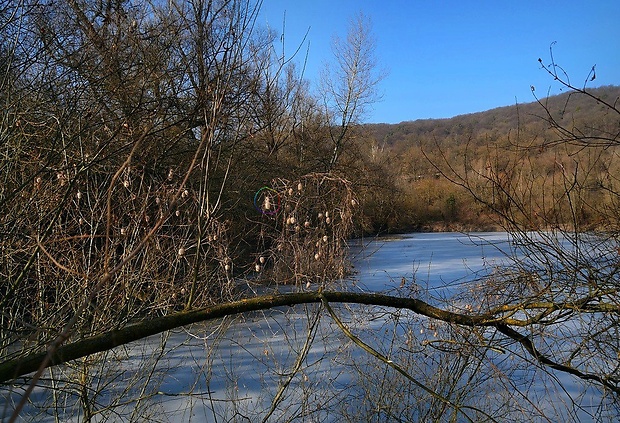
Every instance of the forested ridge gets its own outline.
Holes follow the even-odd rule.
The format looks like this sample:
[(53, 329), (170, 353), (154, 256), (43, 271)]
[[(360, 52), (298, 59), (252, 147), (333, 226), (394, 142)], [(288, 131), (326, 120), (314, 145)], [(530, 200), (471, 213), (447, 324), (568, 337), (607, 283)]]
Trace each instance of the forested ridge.
[[(364, 125), (370, 155), (391, 170), (392, 195), (375, 204), (379, 211), (370, 206), (368, 212), (374, 216), (373, 228), (378, 231), (488, 229), (501, 227), (501, 223), (489, 207), (483, 207), (462, 189), (446, 179), (443, 171), (450, 167), (472, 166), (483, 177), (502, 178), (504, 183), (516, 184), (531, 178), (539, 196), (532, 197), (533, 206), (529, 215), (520, 216), (520, 221), (526, 228), (539, 228), (552, 222), (536, 218), (539, 214), (550, 213), (551, 203), (543, 204), (543, 185), (550, 193), (553, 184), (563, 184), (563, 166), (575, 166), (579, 162), (584, 169), (596, 165), (583, 182), (587, 187), (591, 201), (598, 201), (606, 190), (604, 181), (615, 178), (617, 168), (614, 151), (604, 141), (617, 139), (619, 117), (595, 98), (617, 105), (620, 97), (620, 86), (587, 88), (594, 98), (572, 91), (553, 96), (545, 96), (535, 101), (444, 119), (431, 119), (402, 122), (398, 124), (374, 124)], [(584, 204), (581, 223), (592, 228), (601, 222), (602, 216)], [(585, 152), (583, 143), (571, 140), (557, 126), (578, 130), (580, 136), (591, 148)], [(394, 213), (381, 207), (391, 201)], [(565, 217), (557, 215), (553, 222), (560, 225)], [(532, 170), (527, 175), (523, 173), (526, 169)]]
[[(519, 130), (542, 137), (555, 138), (547, 121), (547, 113), (542, 106), (546, 106), (551, 114), (560, 122), (574, 122), (575, 126), (584, 121), (598, 123), (608, 122), (609, 125), (617, 124), (606, 106), (595, 100), (572, 91), (550, 96), (543, 95), (539, 102), (535, 101), (535, 95), (539, 94), (535, 88), (531, 101), (443, 119), (423, 119), (412, 121), (406, 121), (396, 124), (365, 124), (373, 138), (392, 148), (405, 148), (417, 140), (434, 137), (440, 140), (462, 142), (467, 140), (462, 137), (471, 135), (477, 137), (493, 135), (500, 136), (507, 136)], [(620, 86), (603, 86), (594, 88), (588, 88), (588, 92), (595, 96), (612, 103), (620, 100)]]

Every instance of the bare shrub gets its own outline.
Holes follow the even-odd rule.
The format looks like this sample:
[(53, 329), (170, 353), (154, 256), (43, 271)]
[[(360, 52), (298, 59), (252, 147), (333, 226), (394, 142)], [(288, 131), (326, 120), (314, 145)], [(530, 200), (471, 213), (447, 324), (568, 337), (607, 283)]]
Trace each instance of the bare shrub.
[(271, 267), (267, 275), (282, 283), (309, 286), (316, 283), (323, 287), (328, 281), (342, 278), (349, 273), (350, 267), (347, 255), (347, 241), (353, 232), (353, 219), (357, 204), (350, 182), (343, 178), (326, 173), (312, 173), (293, 181), (279, 179), (275, 181), (271, 204), (277, 204), (280, 209), (276, 215), (267, 218), (266, 227), (263, 236), (270, 248), (258, 255), (257, 267), (262, 270), (265, 264)]

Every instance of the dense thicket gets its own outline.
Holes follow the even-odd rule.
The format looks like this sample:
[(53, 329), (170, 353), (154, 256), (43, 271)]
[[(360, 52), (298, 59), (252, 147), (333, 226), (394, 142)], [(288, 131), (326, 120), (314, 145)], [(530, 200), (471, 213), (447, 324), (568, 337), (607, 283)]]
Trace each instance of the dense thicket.
[[(364, 154), (357, 154), (354, 128), (376, 85), (369, 62), (371, 37), (363, 21), (339, 47), (333, 82), (326, 78), (323, 95), (312, 94), (281, 45), (279, 35), (257, 23), (261, 2), (237, 0), (151, 2), (116, 0), (103, 1), (71, 0), (53, 2), (27, 1), (0, 2), (0, 310), (0, 354), (5, 360), (119, 327), (133, 321), (228, 300), (238, 295), (236, 277), (245, 276), (255, 279), (275, 273), (280, 283), (313, 283), (344, 275), (347, 271), (344, 242), (352, 234), (352, 216), (358, 208), (354, 190), (366, 191), (376, 177), (365, 169)], [(342, 85), (348, 71), (357, 82)]]

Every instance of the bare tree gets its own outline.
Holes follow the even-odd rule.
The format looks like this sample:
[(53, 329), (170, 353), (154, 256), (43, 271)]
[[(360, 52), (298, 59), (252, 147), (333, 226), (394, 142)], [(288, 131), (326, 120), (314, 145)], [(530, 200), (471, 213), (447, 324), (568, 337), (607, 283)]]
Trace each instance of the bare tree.
[(352, 126), (359, 122), (369, 106), (379, 99), (378, 86), (384, 75), (377, 67), (375, 56), (375, 41), (373, 37), (370, 21), (367, 17), (360, 13), (350, 24), (345, 41), (335, 37), (333, 44), (334, 65), (328, 63), (321, 79), (321, 92), (326, 113), (329, 118), (330, 126), (331, 153), (327, 169), (332, 169), (335, 165), (349, 136)]

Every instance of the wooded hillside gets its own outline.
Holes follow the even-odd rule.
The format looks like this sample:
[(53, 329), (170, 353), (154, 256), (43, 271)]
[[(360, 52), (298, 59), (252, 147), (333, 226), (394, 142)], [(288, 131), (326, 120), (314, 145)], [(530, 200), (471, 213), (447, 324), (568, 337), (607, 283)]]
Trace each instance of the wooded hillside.
[[(591, 97), (575, 92), (567, 92), (560, 95), (541, 98), (537, 101), (444, 119), (417, 120), (398, 124), (376, 124), (364, 126), (372, 160), (382, 163), (390, 170), (394, 186), (389, 197), (367, 204), (367, 214), (372, 217), (374, 230), (395, 231), (417, 229), (455, 229), (462, 228), (485, 229), (493, 228), (496, 221), (488, 207), (482, 207), (459, 187), (449, 182), (444, 175), (450, 167), (464, 169), (469, 166), (482, 177), (500, 177), (513, 184), (530, 184), (531, 210), (520, 218), (526, 226), (535, 227), (541, 222), (536, 216), (551, 213), (553, 208), (549, 198), (544, 202), (543, 185), (547, 196), (564, 183), (563, 173), (569, 168), (590, 169), (582, 182), (592, 201), (604, 201), (605, 181), (615, 180), (618, 170), (616, 162), (617, 151), (602, 140), (617, 141), (620, 124), (617, 114), (610, 112), (608, 107)], [(611, 104), (617, 104), (620, 97), (620, 86), (607, 86), (588, 90), (593, 96)], [(582, 217), (583, 224), (595, 226), (602, 221), (599, 213), (592, 213), (585, 204)], [(581, 141), (567, 139), (557, 126), (578, 130)], [(584, 143), (601, 147), (583, 151)], [(558, 215), (554, 219), (559, 225), (566, 216)]]

